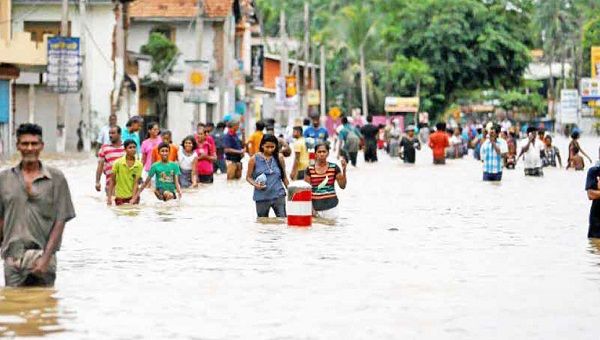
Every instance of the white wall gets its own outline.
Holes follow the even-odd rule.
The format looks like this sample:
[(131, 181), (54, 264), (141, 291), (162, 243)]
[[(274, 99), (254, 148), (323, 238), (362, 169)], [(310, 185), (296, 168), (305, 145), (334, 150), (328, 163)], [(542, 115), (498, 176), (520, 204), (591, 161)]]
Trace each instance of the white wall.
[[(195, 27), (187, 22), (165, 23), (164, 24), (176, 28), (175, 38), (175, 43), (182, 54), (179, 59), (175, 71), (183, 70), (184, 60), (196, 60), (196, 48), (197, 44), (195, 34)], [(153, 28), (161, 25), (161, 23), (149, 22), (132, 21), (130, 26), (128, 38), (128, 50), (139, 53), (142, 46), (148, 42), (150, 32)], [(212, 70), (215, 67), (213, 55), (213, 44), (215, 32), (210, 23), (205, 23), (203, 33), (203, 46), (202, 55), (204, 60), (210, 60)]]
[(168, 108), (169, 116), (168, 114), (167, 128), (173, 133), (173, 140), (177, 145), (186, 136), (194, 132), (194, 111), (195, 105), (186, 103), (183, 102), (183, 92), (171, 92), (168, 93)]
[[(87, 18), (85, 22), (88, 29), (85, 50), (89, 67), (88, 77), (90, 89), (90, 109), (92, 116), (92, 138), (95, 139), (96, 129), (106, 124), (110, 113), (110, 93), (113, 87), (112, 79), (113, 69), (111, 60), (112, 50), (112, 37), (115, 20), (112, 4), (99, 4), (87, 5)], [(13, 4), (13, 18), (22, 18), (13, 22), (13, 32), (23, 32), (24, 21), (60, 21), (61, 15), (60, 3), (47, 5)], [(80, 18), (77, 5), (71, 3), (69, 13), (72, 36), (81, 37)], [(74, 139), (77, 125), (67, 125), (67, 139)], [(42, 101), (49, 98), (42, 95), (38, 100), (38, 107), (46, 104)], [(73, 112), (69, 109), (72, 114), (80, 116), (80, 112)], [(71, 151), (69, 140), (66, 149)], [(54, 103), (48, 103), (50, 107)], [(45, 137), (49, 135), (46, 131)], [(77, 124), (80, 119), (76, 119)]]
[[(58, 102), (58, 94), (48, 91), (47, 86), (36, 86), (35, 95), (35, 113), (34, 122), (42, 127), (43, 131), (43, 137), (45, 144), (45, 150), (49, 152), (56, 152), (56, 113)], [(66, 111), (67, 136), (66, 145), (66, 151), (75, 151), (78, 139), (77, 138), (76, 132), (80, 118), (80, 109), (79, 94), (67, 94)], [(28, 121), (29, 113), (28, 98), (29, 89), (29, 85), (16, 85), (16, 91), (15, 102), (16, 106), (15, 119), (15, 126)]]

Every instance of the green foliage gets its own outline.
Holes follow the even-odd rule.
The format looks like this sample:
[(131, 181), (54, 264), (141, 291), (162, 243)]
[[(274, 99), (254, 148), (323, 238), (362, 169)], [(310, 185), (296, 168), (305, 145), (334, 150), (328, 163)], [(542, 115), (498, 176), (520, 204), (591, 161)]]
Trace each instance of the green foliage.
[(586, 24), (584, 28), (583, 45), (583, 54), (584, 74), (591, 77), (591, 46), (600, 46), (600, 17), (595, 18), (597, 19), (592, 20)]
[(178, 53), (177, 45), (160, 33), (151, 33), (148, 42), (141, 47), (141, 53), (149, 55), (152, 57), (152, 71), (161, 74), (165, 72), (169, 72), (173, 66), (173, 62)]
[[(383, 112), (383, 98), (387, 95), (413, 96), (419, 83), (422, 108), (435, 115), (457, 101), (462, 94), (480, 89), (495, 89), (500, 91), (519, 87), (522, 75), (529, 62), (529, 49), (541, 43), (532, 19), (537, 6), (544, 1), (529, 0), (311, 0), (311, 31), (313, 42), (326, 46), (327, 56), (327, 79), (328, 105), (333, 106), (342, 97), (341, 106), (347, 110), (360, 105), (360, 70), (358, 66), (360, 46), (364, 44), (365, 48), (369, 110), (375, 114)], [(292, 37), (301, 38), (302, 0), (257, 0), (263, 20), (265, 32), (275, 36), (279, 31), (278, 26), (279, 12), (283, 7), (289, 19), (288, 32)]]

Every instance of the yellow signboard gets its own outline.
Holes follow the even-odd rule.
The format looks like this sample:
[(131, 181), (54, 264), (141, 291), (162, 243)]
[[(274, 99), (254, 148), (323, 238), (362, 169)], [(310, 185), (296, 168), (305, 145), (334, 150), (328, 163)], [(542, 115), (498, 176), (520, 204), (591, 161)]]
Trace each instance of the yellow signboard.
[(292, 75), (288, 76), (286, 76), (286, 97), (289, 98), (293, 97), (297, 95), (296, 81), (296, 77)]
[(591, 48), (591, 74), (592, 78), (600, 77), (600, 46), (596, 46)]
[(385, 97), (385, 112), (393, 112), (395, 113), (400, 112), (411, 112), (415, 113), (418, 112), (419, 104), (420, 102), (418, 97)]
[(307, 93), (307, 97), (308, 105), (311, 106), (315, 106), (320, 105), (320, 91), (318, 90), (308, 90)]

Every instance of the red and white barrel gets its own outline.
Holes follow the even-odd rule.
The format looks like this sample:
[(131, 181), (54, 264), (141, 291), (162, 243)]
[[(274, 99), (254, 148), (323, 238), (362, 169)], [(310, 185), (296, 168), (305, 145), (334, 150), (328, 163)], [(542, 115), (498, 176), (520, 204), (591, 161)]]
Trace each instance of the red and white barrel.
[(316, 161), (316, 156), (315, 149), (313, 148), (311, 148), (308, 150), (309, 154), (309, 164), (310, 166), (314, 166)]
[(312, 186), (304, 181), (293, 181), (288, 185), (287, 214), (287, 222), (288, 226), (299, 227), (310, 227), (312, 224)]

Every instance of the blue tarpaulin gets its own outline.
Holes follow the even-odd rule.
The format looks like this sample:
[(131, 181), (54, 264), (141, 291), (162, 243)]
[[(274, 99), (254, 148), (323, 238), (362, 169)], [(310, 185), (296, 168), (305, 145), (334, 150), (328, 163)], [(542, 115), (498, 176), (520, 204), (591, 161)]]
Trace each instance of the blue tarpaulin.
[(0, 80), (0, 124), (5, 124), (9, 122), (9, 118), (10, 110), (9, 112), (10, 102), (10, 98), (9, 94), (10, 88), (8, 80)]

